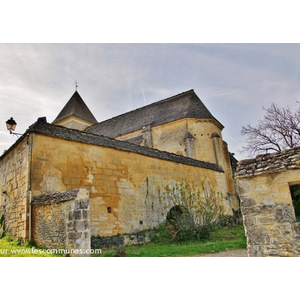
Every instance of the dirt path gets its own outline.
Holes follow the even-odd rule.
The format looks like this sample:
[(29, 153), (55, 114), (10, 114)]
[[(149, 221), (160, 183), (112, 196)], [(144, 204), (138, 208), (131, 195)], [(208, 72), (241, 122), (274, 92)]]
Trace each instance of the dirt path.
[(195, 255), (195, 257), (248, 257), (246, 249), (240, 249), (238, 250), (231, 250), (220, 252), (205, 254), (199, 255)]

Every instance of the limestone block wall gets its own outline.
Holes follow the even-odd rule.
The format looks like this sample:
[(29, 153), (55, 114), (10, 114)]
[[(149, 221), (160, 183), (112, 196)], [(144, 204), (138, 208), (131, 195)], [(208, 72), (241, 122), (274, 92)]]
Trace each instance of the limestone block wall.
[[(193, 146), (195, 150), (190, 157), (203, 161), (208, 161), (212, 163), (216, 163), (216, 154), (214, 153), (212, 135), (213, 133), (217, 133), (220, 138), (218, 153), (220, 164), (223, 168), (226, 163), (222, 147), (223, 142), (221, 133), (222, 129), (214, 123), (213, 119), (205, 119), (185, 118), (187, 119), (182, 119), (156, 126), (150, 128), (151, 132), (152, 147), (156, 149), (173, 153), (185, 156), (189, 156), (188, 146), (185, 139), (187, 133), (190, 133), (194, 137)], [(135, 137), (143, 135), (142, 129), (137, 131), (133, 132), (116, 137), (121, 140), (131, 139)], [(229, 151), (225, 148), (225, 156)]]
[(3, 215), (4, 217), (5, 234), (8, 234), (15, 238), (21, 237), (23, 239), (28, 239), (29, 211), (29, 199), (28, 195), (29, 183), (29, 173), (30, 153), (30, 149), (27, 142), (27, 137), (25, 138), (20, 138), (13, 148), (2, 155), (0, 159), (0, 216)]
[[(225, 172), (226, 176), (229, 195), (230, 193), (236, 209), (239, 209), (239, 204), (235, 196), (236, 193), (227, 145), (222, 138), (222, 128), (211, 119), (200, 119), (189, 118), (178, 120), (150, 128), (153, 148), (201, 160), (219, 164)], [(120, 140), (129, 139), (142, 135), (141, 130), (117, 137)], [(214, 138), (215, 135), (219, 138)], [(187, 140), (187, 134), (189, 138)]]
[[(169, 207), (160, 201), (158, 191), (166, 186), (176, 182), (180, 183), (184, 179), (201, 185), (202, 180), (209, 181), (216, 192), (222, 192), (224, 196), (224, 206), (228, 214), (232, 214), (230, 203), (227, 199), (227, 185), (224, 172), (202, 167), (161, 159), (132, 152), (115, 149), (111, 147), (106, 147), (88, 144), (70, 140), (61, 139), (54, 137), (35, 134), (33, 146), (33, 161), (32, 190), (33, 196), (65, 190), (80, 188), (87, 188), (90, 192), (90, 223), (92, 236), (111, 236), (126, 233), (136, 232), (155, 227), (161, 222), (165, 220)], [(95, 138), (79, 132), (71, 131), (72, 135), (82, 135), (84, 139)], [(68, 131), (66, 129), (58, 128), (54, 130)], [(108, 143), (114, 142), (108, 139)], [(144, 151), (145, 147), (139, 147)]]
[(248, 256), (300, 256), (300, 223), (296, 223), (295, 213), (290, 192), (290, 185), (296, 184), (300, 184), (300, 165), (297, 163), (300, 158), (300, 148), (295, 148), (281, 152), (259, 156), (255, 159), (245, 160), (239, 163), (236, 176), (241, 203), (241, 210), (247, 238)]
[(185, 141), (185, 137), (187, 133), (186, 119), (182, 119), (176, 121), (164, 124), (151, 128), (152, 132), (153, 148), (177, 154), (179, 155), (188, 156)]
[(38, 246), (42, 246), (48, 249), (69, 249), (70, 255), (77, 256), (88, 256), (90, 255), (84, 252), (91, 248), (90, 224), (89, 207), (89, 193), (87, 189), (76, 189), (63, 192), (59, 192), (51, 194), (46, 194), (35, 197), (32, 202), (32, 239)]

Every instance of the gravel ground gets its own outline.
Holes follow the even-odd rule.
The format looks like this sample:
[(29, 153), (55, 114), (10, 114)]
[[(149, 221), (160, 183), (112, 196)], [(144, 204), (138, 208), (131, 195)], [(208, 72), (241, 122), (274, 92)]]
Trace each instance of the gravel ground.
[(248, 257), (246, 249), (240, 249), (238, 250), (228, 250), (228, 251), (212, 253), (200, 255), (196, 255), (196, 257)]

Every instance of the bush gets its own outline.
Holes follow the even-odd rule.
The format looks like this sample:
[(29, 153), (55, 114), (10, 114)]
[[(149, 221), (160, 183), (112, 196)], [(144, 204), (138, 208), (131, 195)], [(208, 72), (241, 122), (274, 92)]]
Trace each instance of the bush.
[(178, 232), (174, 238), (174, 241), (177, 242), (196, 241), (203, 241), (207, 240), (210, 236), (211, 229), (205, 226), (201, 227), (200, 227), (187, 230), (182, 230)]
[(225, 215), (221, 217), (219, 221), (219, 224), (221, 227), (234, 226), (239, 224), (239, 220), (235, 215), (231, 216), (229, 215)]
[(209, 238), (209, 235), (215, 225), (219, 223), (223, 215), (224, 208), (221, 204), (222, 199), (222, 195), (213, 191), (209, 183), (202, 182), (201, 188), (189, 183), (185, 179), (179, 184), (176, 183), (171, 189), (168, 185), (162, 195), (159, 190), (159, 196), (164, 198), (171, 208), (167, 216), (165, 227), (165, 232), (160, 228), (162, 238), (171, 237), (171, 241), (183, 242), (193, 240), (204, 240)]

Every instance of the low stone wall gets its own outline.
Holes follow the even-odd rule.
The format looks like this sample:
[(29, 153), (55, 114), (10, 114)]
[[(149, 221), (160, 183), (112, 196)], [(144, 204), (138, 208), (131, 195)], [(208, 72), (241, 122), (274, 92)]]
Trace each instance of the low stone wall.
[(99, 248), (122, 247), (128, 245), (135, 245), (147, 243), (151, 241), (151, 236), (154, 235), (153, 231), (147, 231), (143, 232), (135, 233), (130, 234), (130, 233), (126, 234), (107, 237), (92, 237), (91, 244), (92, 248)]
[(290, 192), (290, 185), (299, 184), (300, 180), (300, 147), (281, 152), (259, 156), (254, 159), (244, 160), (239, 163), (236, 176), (241, 203), (241, 208), (247, 241), (248, 254), (250, 257), (273, 256), (300, 256), (300, 223), (296, 223), (295, 213)]
[(32, 206), (32, 239), (38, 246), (42, 246), (51, 249), (67, 249), (71, 257), (72, 256), (90, 256), (84, 252), (91, 249), (89, 205), (89, 191), (86, 189), (76, 189), (63, 192), (41, 195), (34, 198), (31, 204)]

